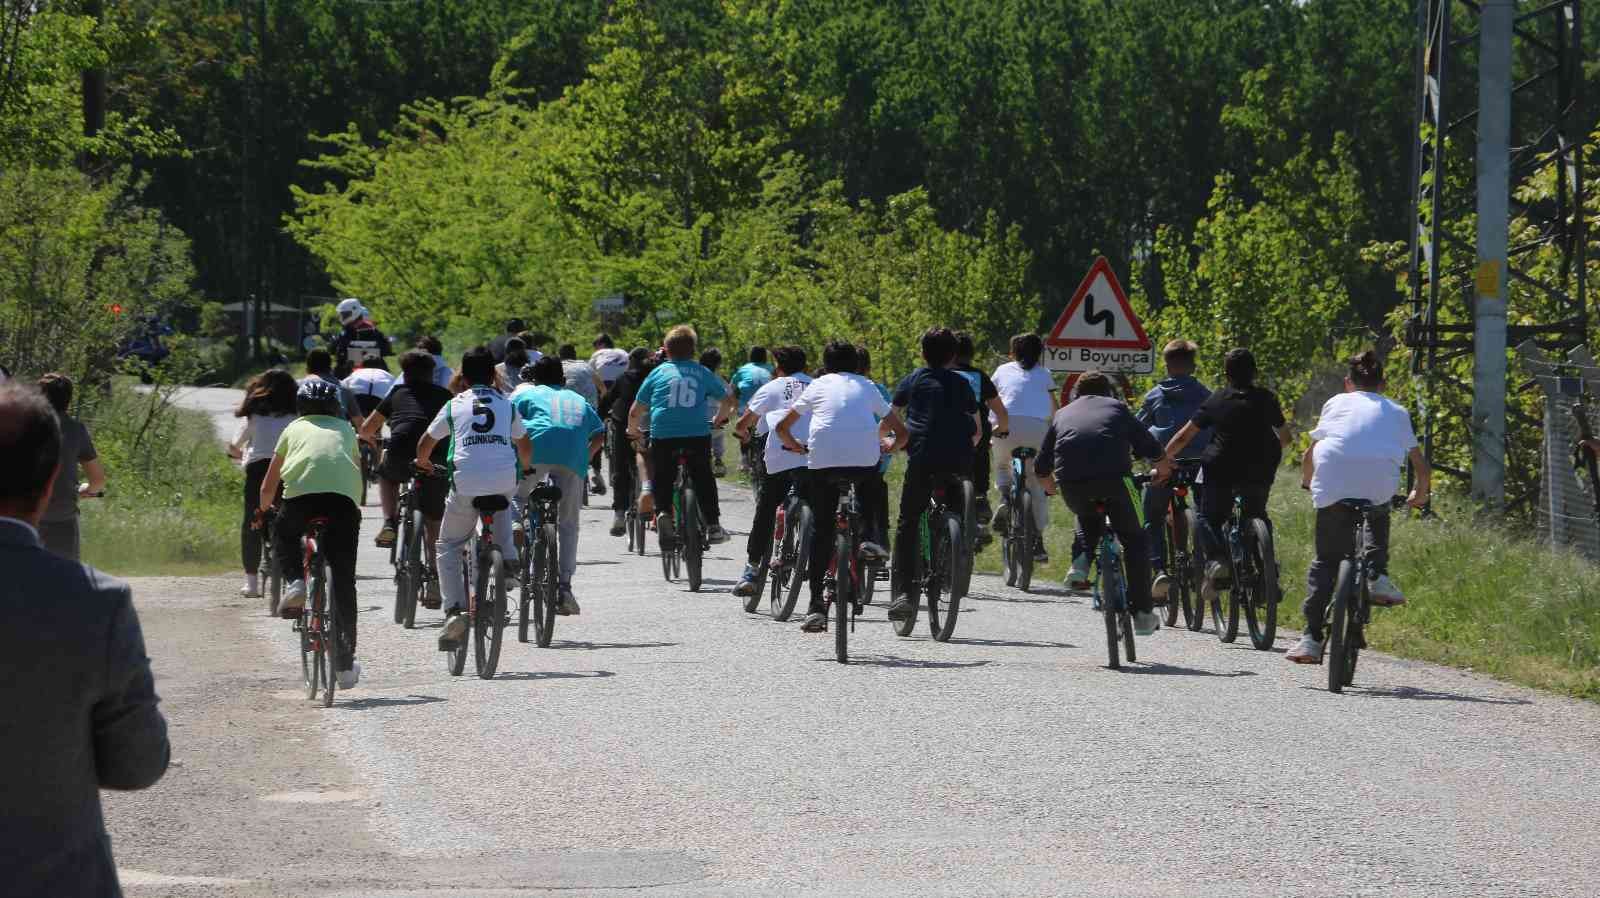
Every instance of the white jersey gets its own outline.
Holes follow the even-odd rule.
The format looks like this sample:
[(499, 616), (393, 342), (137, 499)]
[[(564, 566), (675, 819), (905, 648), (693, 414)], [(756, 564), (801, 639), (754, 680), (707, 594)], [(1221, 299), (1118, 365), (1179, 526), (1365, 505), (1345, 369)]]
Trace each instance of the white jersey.
[(453, 468), (452, 483), (455, 493), (465, 496), (511, 495), (516, 490), (519, 460), (513, 441), (526, 436), (525, 427), (508, 399), (492, 388), (476, 384), (446, 404), (428, 427), (427, 434), (437, 440), (450, 439), (449, 458)]
[(383, 369), (375, 368), (358, 368), (342, 381), (342, 385), (357, 396), (371, 396), (381, 400), (386, 397), (397, 381), (396, 377)]
[(872, 381), (853, 373), (831, 373), (815, 380), (793, 404), (792, 409), (813, 415), (808, 440), (808, 465), (813, 470), (841, 467), (875, 467), (880, 463), (879, 423), (892, 409)]
[[(772, 432), (812, 381), (809, 375), (802, 373), (797, 375), (777, 377), (760, 387), (750, 398), (745, 410), (759, 415), (756, 434), (770, 434), (765, 445), (763, 458), (768, 473), (779, 473), (808, 465), (806, 454), (785, 450), (780, 439)], [(809, 438), (810, 414), (803, 414), (791, 428), (791, 435), (803, 445)]]

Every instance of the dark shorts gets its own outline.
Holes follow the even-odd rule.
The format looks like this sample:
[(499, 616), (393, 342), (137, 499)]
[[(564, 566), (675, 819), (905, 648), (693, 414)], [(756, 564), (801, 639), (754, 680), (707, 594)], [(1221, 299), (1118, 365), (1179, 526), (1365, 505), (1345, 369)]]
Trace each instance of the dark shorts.
[[(386, 480), (400, 484), (403, 489), (411, 482), (413, 475), (412, 463), (415, 457), (415, 444), (396, 446), (391, 444), (379, 467), (379, 476)], [(437, 520), (442, 518), (450, 486), (448, 477), (423, 478), (419, 499), (421, 509), (426, 517)]]

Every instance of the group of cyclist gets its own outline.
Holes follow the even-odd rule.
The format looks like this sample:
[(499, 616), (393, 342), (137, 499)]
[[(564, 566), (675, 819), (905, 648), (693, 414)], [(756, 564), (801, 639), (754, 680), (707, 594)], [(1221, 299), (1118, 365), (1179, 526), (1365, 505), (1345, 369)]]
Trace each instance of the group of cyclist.
[[(1291, 434), (1277, 396), (1256, 384), (1256, 361), (1246, 348), (1226, 353), (1223, 386), (1213, 393), (1195, 377), (1198, 348), (1187, 340), (1170, 342), (1162, 353), (1167, 375), (1134, 411), (1120, 399), (1113, 378), (1095, 370), (1078, 375), (1067, 401), (1059, 402), (1037, 333), (1012, 337), (1008, 361), (988, 374), (974, 366), (973, 338), (938, 326), (920, 337), (922, 364), (891, 390), (871, 379), (867, 348), (840, 339), (826, 343), (817, 368), (804, 349), (752, 347), (728, 381), (720, 378), (721, 353), (700, 350), (695, 329), (683, 324), (668, 331), (659, 350), (620, 350), (602, 333), (586, 361), (568, 344), (546, 357), (535, 347), (544, 341), (512, 319), (501, 337), (465, 353), (456, 372), (444, 367), (437, 339), (423, 338), (399, 358), (400, 378), (387, 373), (387, 341), (339, 380), (327, 351), (312, 351), (302, 382), (277, 369), (258, 376), (238, 409), (241, 427), (230, 448), (247, 466), (242, 542), (246, 595), (259, 595), (262, 510), (276, 506), (275, 549), (286, 586), (280, 608), (293, 616), (306, 601), (298, 542), (309, 520), (320, 521), (341, 635), (338, 670), (342, 689), (357, 683), (355, 570), (363, 475), (358, 443), (384, 449), (376, 471), (384, 519), (375, 544), (394, 545), (400, 487), (415, 480), (437, 573), (421, 603), (445, 612), (440, 649), (454, 648), (466, 631), (462, 548), (482, 517), (475, 499), (505, 497), (492, 522), (510, 577), (518, 573), (517, 509), (535, 484), (549, 481), (559, 488), (559, 614), (580, 613), (573, 587), (583, 492), (606, 493), (601, 457), (609, 453), (614, 537), (624, 534), (630, 509), (650, 523), (664, 552), (679, 539), (673, 493), (681, 464), (696, 493), (706, 543), (726, 543), (717, 484), (722, 453), (714, 440), (730, 424), (741, 446), (741, 465), (760, 486), (736, 596), (760, 591), (777, 509), (790, 494), (807, 498), (814, 520), (805, 633), (827, 629), (824, 581), (840, 496), (853, 486), (864, 526), (858, 558), (891, 568), (890, 619), (914, 617), (919, 518), (935, 492), (952, 483), (971, 483), (974, 521), (1007, 531), (1013, 489), (1033, 494), (1034, 535), (1048, 525), (1048, 496), (1058, 493), (1079, 522), (1068, 583), (1083, 586), (1106, 520), (1122, 544), (1135, 633), (1150, 634), (1176, 572), (1165, 570), (1165, 522), (1174, 470), (1197, 471), (1203, 596), (1228, 587), (1231, 561), (1219, 531), (1235, 508), (1266, 521), (1268, 494)], [(1339, 561), (1360, 549), (1372, 562), (1374, 603), (1399, 604), (1405, 599), (1387, 575), (1388, 503), (1408, 457), (1417, 473), (1411, 505), (1428, 502), (1429, 476), (1404, 409), (1385, 398), (1381, 363), (1368, 351), (1350, 361), (1344, 392), (1327, 402), (1301, 463), (1316, 510), (1316, 558), (1308, 575), (1305, 633), (1287, 658), (1314, 664), (1322, 655), (1322, 619)], [(1350, 546), (1349, 498), (1381, 504), (1366, 547)], [(907, 457), (891, 551), (885, 471), (901, 451)], [(1031, 450), (1033, 477), (1015, 482), (1013, 450)], [(1132, 480), (1134, 459), (1149, 461), (1155, 474), (1140, 495)], [(1002, 514), (991, 515), (987, 496), (991, 476), (1002, 500)], [(1031, 548), (1038, 560), (1048, 559), (1041, 535)]]

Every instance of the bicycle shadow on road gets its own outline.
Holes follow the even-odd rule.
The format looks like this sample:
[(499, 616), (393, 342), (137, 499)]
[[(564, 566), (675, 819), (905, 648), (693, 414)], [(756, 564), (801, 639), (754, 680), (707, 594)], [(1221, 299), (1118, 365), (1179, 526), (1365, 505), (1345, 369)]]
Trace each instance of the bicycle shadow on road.
[[(1458, 693), (1436, 691), (1407, 686), (1364, 686), (1355, 685), (1346, 687), (1343, 695), (1355, 697), (1397, 699), (1425, 701), (1448, 701), (1513, 706), (1534, 704), (1531, 700), (1507, 697), (1487, 696), (1477, 696)], [(1303, 686), (1300, 688), (1323, 692), (1327, 691), (1321, 686)]]
[(646, 642), (634, 643), (612, 642), (564, 641), (559, 640), (553, 642), (548, 648), (553, 649), (576, 650), (625, 649), (643, 649), (673, 647), (681, 644), (674, 642)]
[(615, 677), (617, 673), (607, 670), (595, 670), (574, 672), (562, 671), (514, 671), (497, 673), (491, 682), (498, 681), (535, 681), (565, 679), (599, 679)]
[(953, 637), (949, 640), (949, 644), (957, 644), (990, 647), (1052, 648), (1063, 649), (1073, 649), (1079, 646), (1063, 642), (989, 639)]
[(1232, 678), (1257, 676), (1256, 671), (1240, 670), (1224, 672), (1205, 670), (1156, 662), (1135, 662), (1133, 666), (1124, 666), (1120, 672), (1127, 673), (1152, 675)]
[[(953, 670), (978, 668), (991, 664), (991, 660), (965, 661), (945, 661), (903, 658), (898, 656), (875, 654), (850, 655), (849, 664), (854, 665), (912, 669), (949, 669)], [(833, 656), (815, 658), (811, 660), (838, 663)]]
[(334, 709), (360, 711), (386, 708), (425, 705), (447, 701), (445, 697), (426, 695), (411, 695), (400, 697), (389, 697), (379, 696), (341, 700), (334, 705)]

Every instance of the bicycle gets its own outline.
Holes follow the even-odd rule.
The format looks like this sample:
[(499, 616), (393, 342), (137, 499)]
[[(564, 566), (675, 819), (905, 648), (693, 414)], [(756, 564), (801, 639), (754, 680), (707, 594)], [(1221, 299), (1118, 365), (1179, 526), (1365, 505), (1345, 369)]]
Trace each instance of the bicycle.
[(263, 535), (262, 540), (261, 572), (267, 582), (264, 592), (267, 599), (269, 616), (275, 618), (279, 616), (283, 582), (280, 564), (277, 558), (273, 538), (279, 506), (276, 503), (260, 511), (260, 529)]
[[(961, 477), (953, 477), (934, 486), (928, 508), (924, 509), (918, 519), (918, 545), (912, 582), (904, 586), (911, 608), (905, 619), (893, 622), (898, 636), (908, 636), (915, 630), (919, 593), (926, 599), (931, 636), (937, 641), (948, 641), (954, 633), (963, 592), (958, 590), (961, 556), (967, 544), (963, 532), (963, 515), (957, 514), (949, 499), (953, 487), (965, 501), (965, 508), (970, 510), (972, 493), (970, 482)], [(899, 587), (891, 587), (891, 594), (899, 595)]]
[[(379, 450), (365, 440), (359, 440), (359, 445), (361, 476), (359, 506), (366, 506), (368, 497), (369, 485), (377, 483), (379, 466)], [(382, 439), (381, 444), (386, 448), (388, 443), (387, 439)]]
[(787, 497), (776, 509), (772, 538), (767, 547), (757, 575), (771, 580), (759, 584), (752, 597), (746, 600), (745, 611), (753, 613), (765, 586), (768, 593), (769, 613), (774, 621), (788, 621), (809, 578), (809, 567), (814, 535), (813, 512), (797, 480), (793, 480)]
[(557, 518), (561, 489), (549, 483), (533, 488), (524, 504), (525, 533), (532, 534), (523, 550), (518, 629), (518, 641), (528, 643), (530, 619), (534, 627), (535, 642), (538, 647), (548, 647), (552, 640), (556, 614), (560, 603), (559, 588), (559, 560)]
[(1232, 578), (1227, 591), (1228, 599), (1225, 609), (1220, 588), (1211, 600), (1211, 617), (1221, 643), (1232, 643), (1237, 638), (1240, 610), (1244, 610), (1252, 644), (1258, 651), (1272, 648), (1276, 631), (1277, 606), (1281, 598), (1271, 527), (1264, 519), (1243, 516), (1243, 499), (1236, 496), (1233, 508), (1221, 534), (1232, 561)]
[(413, 466), (412, 478), (400, 494), (399, 501), (401, 532), (391, 552), (391, 560), (395, 567), (396, 598), (394, 612), (394, 621), (407, 629), (414, 628), (416, 611), (430, 583), (437, 584), (438, 576), (435, 554), (426, 550), (426, 521), (420, 506), (420, 499), (425, 479), (443, 478), (443, 473), (428, 474)]
[(1025, 447), (1013, 450), (1011, 463), (1012, 475), (1012, 486), (1008, 494), (1002, 496), (1006, 519), (1006, 528), (1001, 544), (1002, 565), (1005, 572), (1005, 583), (1024, 592), (1030, 590), (1038, 535), (1032, 496), (1025, 484), (1030, 460), (1037, 455), (1037, 450)]
[(687, 449), (679, 449), (677, 457), (678, 468), (673, 491), (674, 538), (672, 547), (662, 547), (661, 558), (664, 576), (668, 582), (675, 582), (679, 575), (686, 571), (690, 592), (698, 592), (702, 582), (702, 563), (704, 552), (709, 548), (696, 494), (689, 473), (689, 454)]
[[(503, 550), (493, 542), (494, 515), (510, 507), (509, 498), (499, 495), (475, 497), (471, 504), (479, 513), (479, 528), (462, 551), (468, 563), (463, 566), (463, 577), (469, 604), (464, 613), (468, 619), (476, 673), (482, 679), (492, 679), (495, 673), (503, 641), (503, 633), (508, 615), (508, 607)], [(445, 652), (447, 670), (453, 676), (460, 676), (464, 670), (468, 641), (464, 635), (455, 648)]]
[(323, 707), (331, 707), (337, 686), (337, 648), (341, 635), (336, 612), (332, 606), (328, 592), (328, 565), (321, 551), (322, 534), (330, 519), (324, 517), (314, 517), (308, 521), (302, 539), (304, 577), (307, 585), (307, 605), (295, 619), (292, 628), (299, 634), (303, 679), (306, 686), (308, 700), (316, 701), (320, 691)]
[[(1341, 693), (1344, 687), (1352, 684), (1360, 650), (1365, 647), (1364, 631), (1370, 620), (1372, 601), (1370, 589), (1375, 574), (1364, 549), (1369, 543), (1373, 514), (1380, 505), (1365, 500), (1347, 499), (1338, 503), (1359, 515), (1353, 552), (1340, 562), (1334, 594), (1325, 616), (1328, 642), (1326, 653), (1329, 692)], [(1404, 507), (1407, 498), (1398, 495), (1389, 503), (1396, 508)]]
[[(1108, 654), (1108, 668), (1115, 670), (1120, 669), (1119, 644), (1128, 663), (1135, 663), (1137, 659), (1131, 607), (1128, 601), (1122, 549), (1118, 542), (1104, 500), (1096, 500), (1095, 505), (1096, 512), (1103, 520), (1103, 531), (1094, 561), (1096, 574), (1092, 581), (1093, 607), (1101, 612), (1104, 620)], [(1133, 477), (1135, 485), (1147, 485), (1153, 478), (1149, 473)]]
[(826, 613), (832, 618), (835, 638), (835, 658), (840, 663), (848, 663), (848, 639), (856, 618), (860, 615), (874, 575), (870, 569), (872, 561), (861, 558), (862, 531), (863, 525), (856, 479), (840, 476), (835, 482), (845, 485), (835, 516), (835, 546), (822, 582)]
[(1199, 557), (1192, 549), (1192, 537), (1199, 532), (1198, 511), (1189, 505), (1188, 498), (1199, 470), (1192, 466), (1176, 467), (1170, 480), (1171, 496), (1165, 514), (1165, 569), (1169, 578), (1163, 626), (1175, 627), (1181, 609), (1186, 629), (1196, 632), (1202, 630), (1205, 614), (1199, 588), (1202, 574)]

